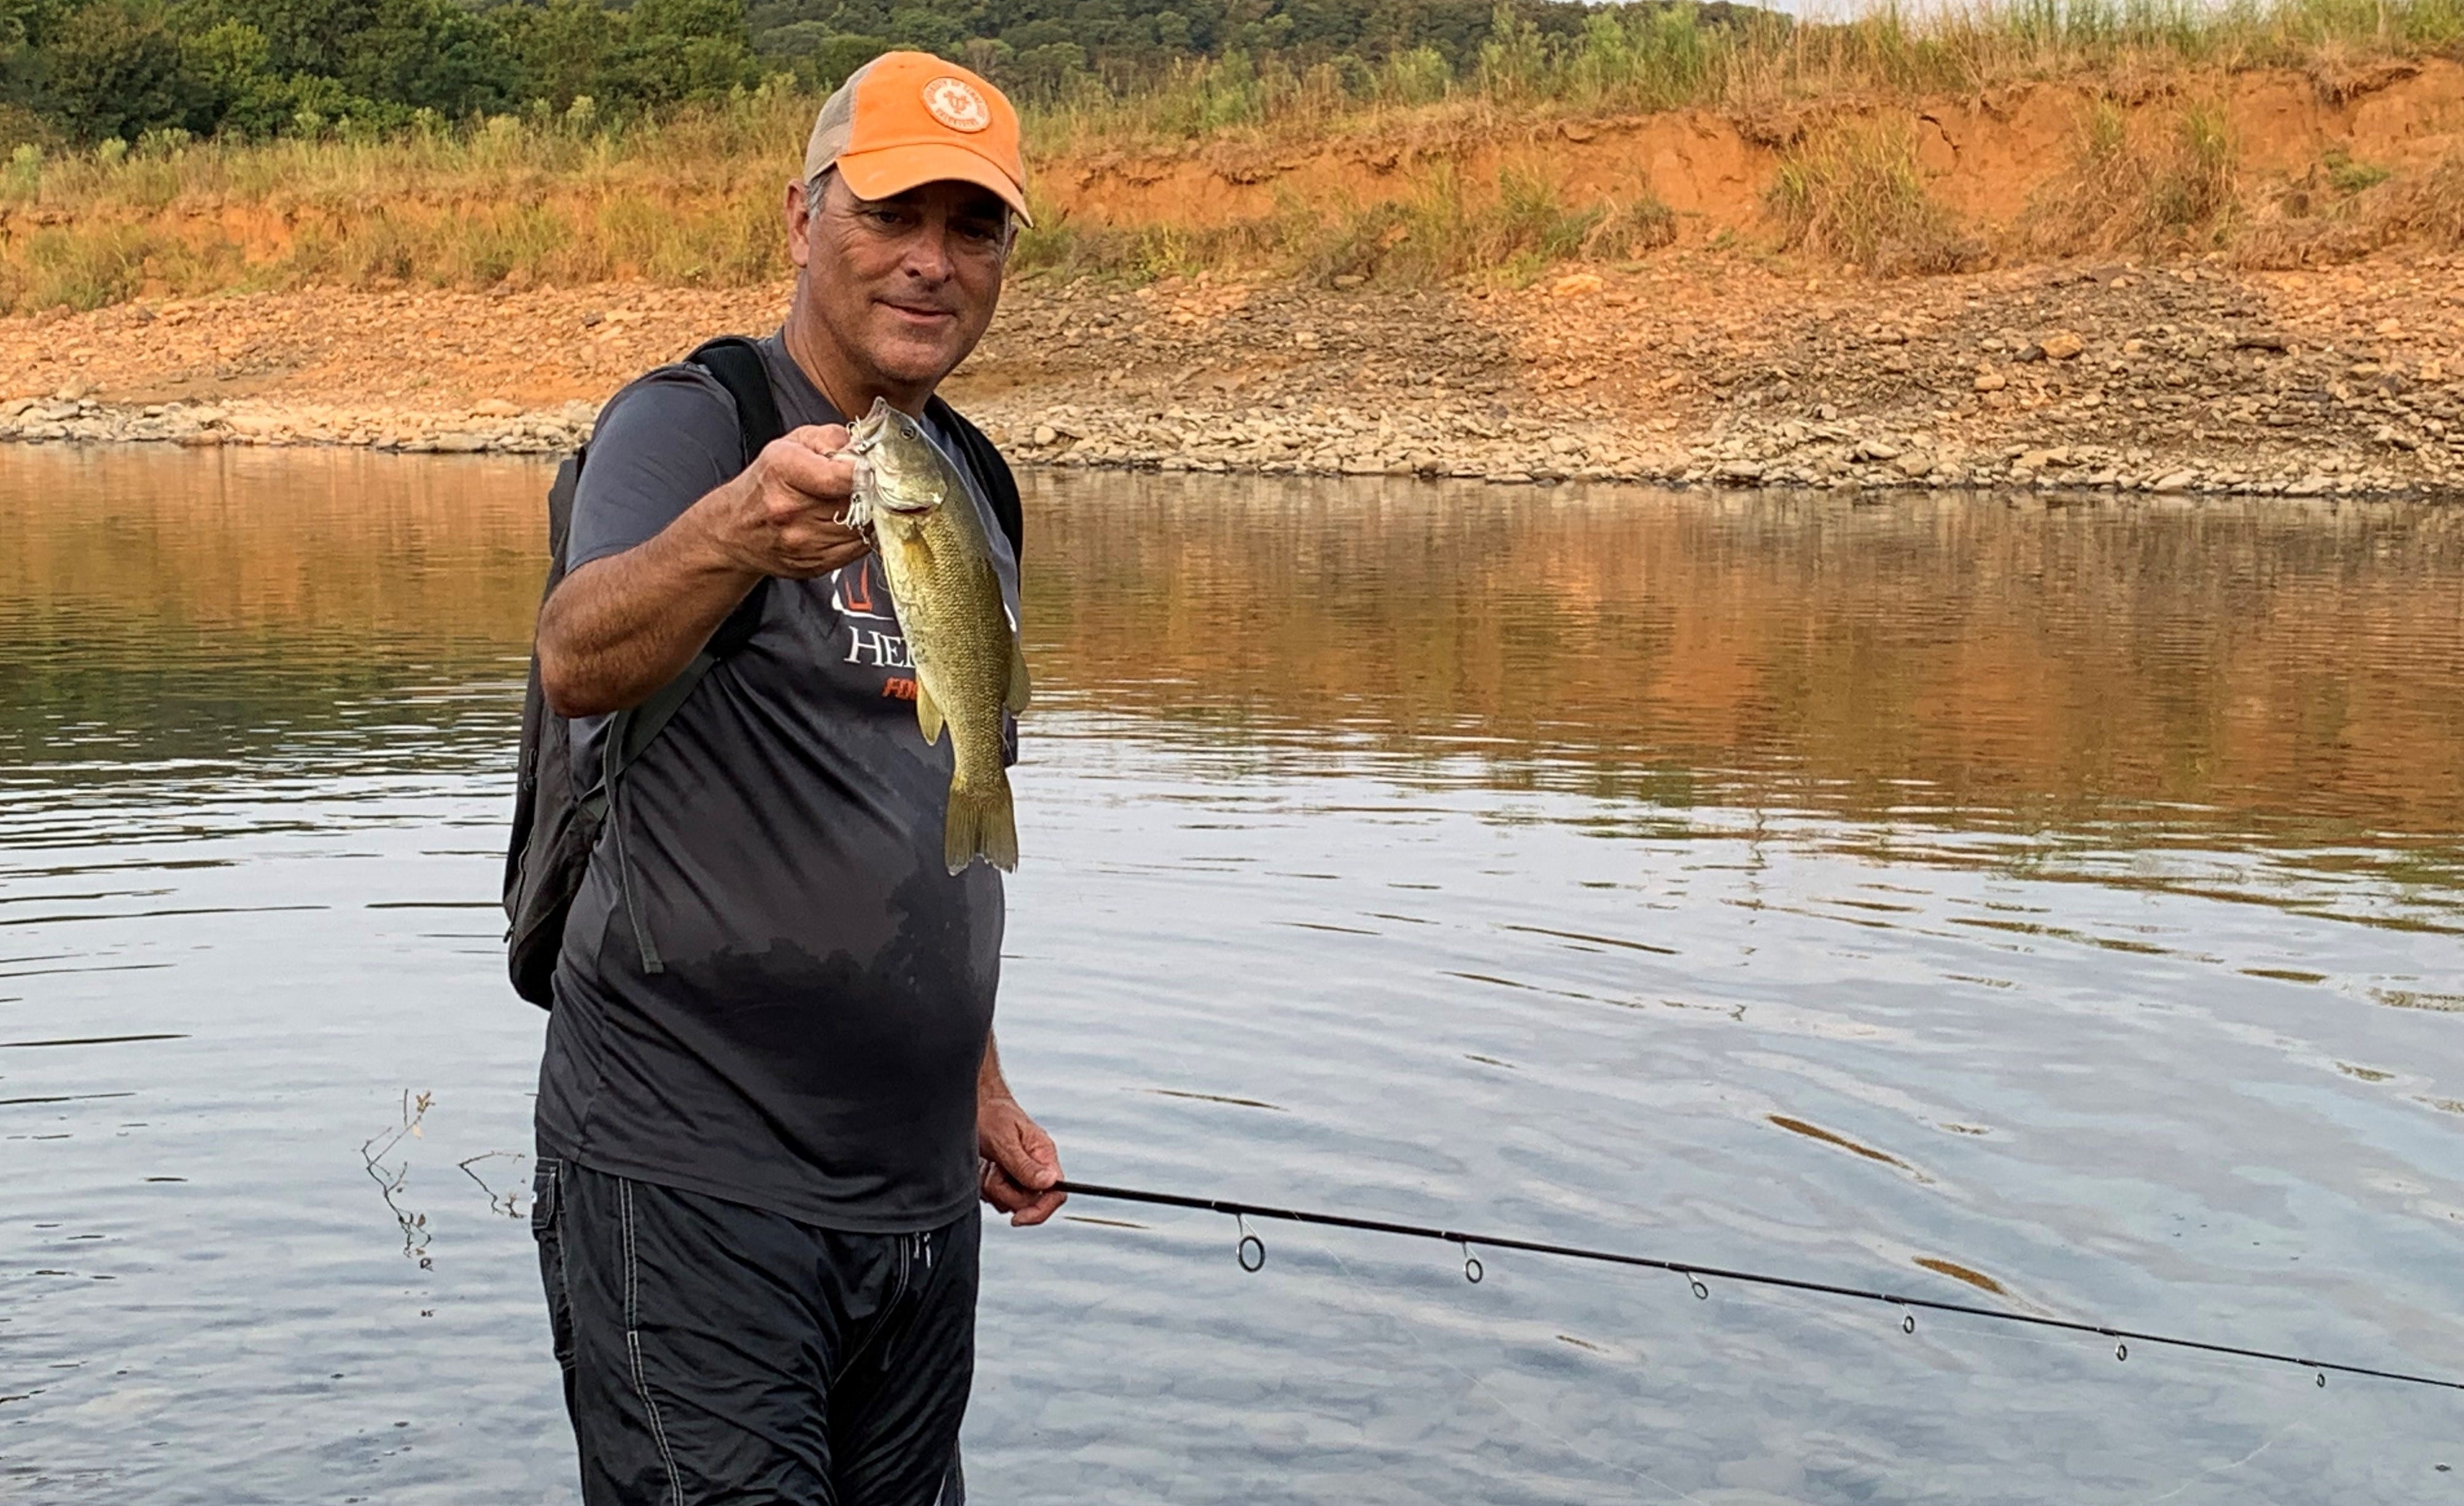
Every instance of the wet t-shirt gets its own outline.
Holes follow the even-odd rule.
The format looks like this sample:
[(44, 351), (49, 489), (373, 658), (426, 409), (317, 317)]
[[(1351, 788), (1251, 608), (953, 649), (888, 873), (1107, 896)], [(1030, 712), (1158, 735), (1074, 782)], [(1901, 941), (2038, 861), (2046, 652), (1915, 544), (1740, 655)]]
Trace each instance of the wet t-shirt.
[[(952, 742), (927, 746), (918, 728), (913, 668), (878, 564), (869, 556), (826, 578), (771, 582), (760, 623), (745, 644), (715, 666), (621, 780), (564, 934), (536, 1116), (540, 1151), (608, 1172), (737, 1201), (824, 1227), (876, 1232), (927, 1229), (959, 1217), (976, 1195), (975, 1081), (992, 1020), (1004, 917), (1001, 875), (979, 862), (952, 876), (942, 854)], [(616, 395), (599, 420), (575, 497), (567, 569), (641, 544), (740, 469), (740, 432), (732, 398), (698, 366), (656, 370)], [(786, 427), (843, 421), (773, 335), (759, 344)], [(974, 477), (970, 482), (1014, 613), (1017, 565)], [(605, 722), (577, 724), (576, 762), (594, 767)], [(650, 972), (636, 940), (637, 919), (663, 969)]]

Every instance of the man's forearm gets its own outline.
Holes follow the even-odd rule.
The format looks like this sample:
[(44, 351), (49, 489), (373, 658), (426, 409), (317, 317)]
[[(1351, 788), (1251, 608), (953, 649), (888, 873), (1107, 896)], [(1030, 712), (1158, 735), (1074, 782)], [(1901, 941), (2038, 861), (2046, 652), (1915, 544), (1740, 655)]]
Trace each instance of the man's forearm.
[(839, 456), (849, 436), (841, 426), (803, 426), (768, 444), (740, 475), (701, 497), (658, 534), (631, 550), (593, 562), (564, 579), (542, 609), (537, 637), (542, 689), (553, 711), (567, 717), (601, 714), (637, 705), (685, 668), (727, 616), (763, 576), (809, 580), (852, 564), (869, 545), (842, 520), (855, 479), (852, 462)]
[(985, 1047), (979, 1073), (978, 1095), (979, 1104), (1002, 1100), (1016, 1101), (1002, 1074), (995, 1037), (988, 1031)]
[(542, 609), (537, 637), (543, 691), (551, 707), (564, 717), (595, 715), (637, 705), (681, 671), (760, 578), (711, 543), (697, 518), (698, 503), (660, 533), (630, 550), (592, 562), (564, 579)]

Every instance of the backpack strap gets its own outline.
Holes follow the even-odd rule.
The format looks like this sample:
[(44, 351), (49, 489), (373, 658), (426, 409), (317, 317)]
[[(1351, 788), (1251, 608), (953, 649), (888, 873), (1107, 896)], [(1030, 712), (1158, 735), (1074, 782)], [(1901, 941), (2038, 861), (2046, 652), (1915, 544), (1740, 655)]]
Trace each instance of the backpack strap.
[(1023, 560), (1023, 509), (1020, 492), (1009, 465), (981, 431), (936, 395), (928, 401), (928, 413), (944, 432), (952, 436), (962, 453), (961, 457), (985, 488), (987, 499), (1011, 545), (1014, 558)]
[[(593, 817), (604, 817), (620, 775), (656, 740), (710, 671), (752, 637), (761, 620), (773, 580), (764, 575), (681, 672), (636, 706), (615, 713), (606, 728), (598, 784), (583, 799)], [(703, 368), (728, 391), (737, 413), (741, 451), (739, 473), (785, 431), (765, 364), (756, 343), (742, 336), (722, 336), (697, 346), (685, 360)], [(663, 961), (651, 938), (622, 851), (621, 822), (614, 835), (624, 897), (646, 972), (664, 972)]]
[[(741, 446), (739, 469), (748, 468), (769, 444), (787, 432), (758, 343), (742, 336), (721, 336), (702, 343), (684, 359), (709, 372), (729, 392), (737, 410)], [(742, 646), (760, 623), (772, 578), (761, 578), (736, 609), (714, 633), (704, 653), (719, 658)]]

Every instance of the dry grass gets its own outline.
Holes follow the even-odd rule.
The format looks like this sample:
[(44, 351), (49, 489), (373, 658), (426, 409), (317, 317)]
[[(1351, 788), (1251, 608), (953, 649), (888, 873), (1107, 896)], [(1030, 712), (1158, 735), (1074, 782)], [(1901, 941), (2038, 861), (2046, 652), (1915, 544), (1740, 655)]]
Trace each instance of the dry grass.
[(634, 276), (670, 283), (738, 285), (777, 276), (784, 267), (775, 225), (791, 163), (778, 148), (808, 126), (810, 102), (780, 88), (659, 124), (605, 129), (586, 121), (496, 119), (468, 130), (427, 129), (381, 140), (285, 140), (247, 146), (163, 138), (118, 150), (51, 158), (23, 147), (0, 167), (0, 311), (100, 305), (149, 289), (179, 295), (232, 288), (318, 284), (484, 286), (505, 279), (555, 283)]
[(2446, 250), (2464, 249), (2464, 147), (2450, 152), (2426, 177), (2397, 197), (2400, 206), (2390, 216), (2391, 233), (2418, 237)]
[[(1844, 111), (1884, 122), (1907, 101), (2039, 79), (2091, 80), (2106, 99), (2147, 99), (2255, 65), (2299, 68), (2327, 95), (2363, 88), (2398, 60), (2464, 50), (2464, 0), (2250, 0), (2212, 9), (2192, 0), (1978, 0), (1921, 16), (1886, 8), (1840, 24), (1793, 23), (1761, 11), (1717, 26), (1687, 10), (1641, 6), (1597, 15), (1573, 43), (1507, 26), (1461, 76), (1431, 51), (1351, 70), (1196, 61), (1126, 97), (1089, 89), (1029, 110), (1031, 149), (1044, 156), (1187, 147), (1267, 155), (1281, 143), (1369, 138), (1421, 146), (1416, 161), (1443, 160), (1450, 145), (1527, 136), (1555, 119), (1692, 106), (1716, 108), (1786, 149), (1768, 209), (1789, 243), (1881, 271), (1919, 272), (1969, 264), (1984, 251), (1926, 195), (1905, 133), (1881, 122), (1803, 132), (1802, 122)], [(165, 138), (75, 155), (21, 150), (0, 163), (0, 311), (92, 306), (137, 295), (310, 284), (468, 286), (641, 277), (671, 283), (747, 284), (783, 272), (772, 221), (814, 101), (781, 83), (660, 122), (537, 115), (420, 129), (384, 139), (293, 139), (244, 146)], [(1675, 238), (1675, 220), (1659, 202), (1569, 204), (1538, 178), (1461, 184), (1443, 167), (1422, 167), (1396, 202), (1364, 206), (1286, 203), (1260, 221), (1205, 233), (1162, 224), (1095, 231), (1048, 211), (1019, 250), (1022, 270), (1145, 277), (1211, 267), (1265, 267), (1322, 278), (1527, 277), (1563, 257), (1631, 258)], [(2456, 174), (2429, 183), (2367, 182), (2368, 165), (2326, 165), (2315, 210), (2247, 204), (2222, 110), (2191, 105), (2160, 129), (2107, 104), (2082, 122), (2076, 167), (2027, 217), (2008, 244), (2029, 253), (2216, 246), (2303, 259), (2400, 234), (2454, 239)]]
[(2212, 100), (2192, 100), (2153, 121), (2132, 119), (2108, 99), (2088, 105), (2079, 121), (2072, 164), (2066, 172), (2038, 193), (2016, 232), (2021, 249), (2041, 254), (2068, 255), (2126, 250), (2151, 254), (2224, 244), (2242, 215), (2238, 177), (2238, 152), (2222, 104)]
[(2245, 267), (2284, 270), (2357, 259), (2396, 242), (2411, 240), (2448, 251), (2464, 249), (2464, 148), (2456, 148), (2422, 176), (2407, 179), (2347, 161), (2327, 160), (2304, 182), (2291, 186), (2261, 211), (2233, 248), (2233, 261)]
[(1984, 261), (1987, 249), (1926, 191), (1912, 133), (1903, 122), (1863, 120), (1838, 122), (1815, 132), (1784, 153), (1765, 205), (1790, 244), (1881, 275), (1956, 271)]
[(1627, 260), (1675, 240), (1675, 217), (1663, 203), (1646, 193), (1632, 204), (1570, 207), (1554, 185), (1532, 171), (1507, 168), (1493, 183), (1466, 184), (1451, 164), (1441, 161), (1412, 169), (1405, 193), (1396, 199), (1332, 208), (1286, 199), (1270, 216), (1201, 233), (1155, 226), (1130, 230), (1078, 227), (1059, 215), (1045, 215), (1022, 240), (1015, 264), (1021, 271), (1153, 277), (1210, 271), (1270, 271), (1326, 286), (1422, 285), (1465, 278), (1519, 285), (1570, 257)]

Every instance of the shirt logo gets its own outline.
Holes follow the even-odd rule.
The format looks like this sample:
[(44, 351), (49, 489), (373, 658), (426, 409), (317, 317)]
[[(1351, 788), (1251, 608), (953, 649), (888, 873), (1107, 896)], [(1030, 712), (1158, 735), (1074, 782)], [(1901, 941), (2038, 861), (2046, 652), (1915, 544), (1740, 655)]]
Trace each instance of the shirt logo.
[(831, 607), (844, 616), (855, 616), (884, 620), (894, 620), (891, 613), (883, 609), (877, 602), (872, 573), (872, 558), (868, 556), (832, 573)]
[(964, 133), (980, 132), (991, 125), (991, 110), (982, 94), (966, 80), (951, 76), (941, 76), (925, 84), (922, 93), (923, 101), (929, 113), (945, 127)]

